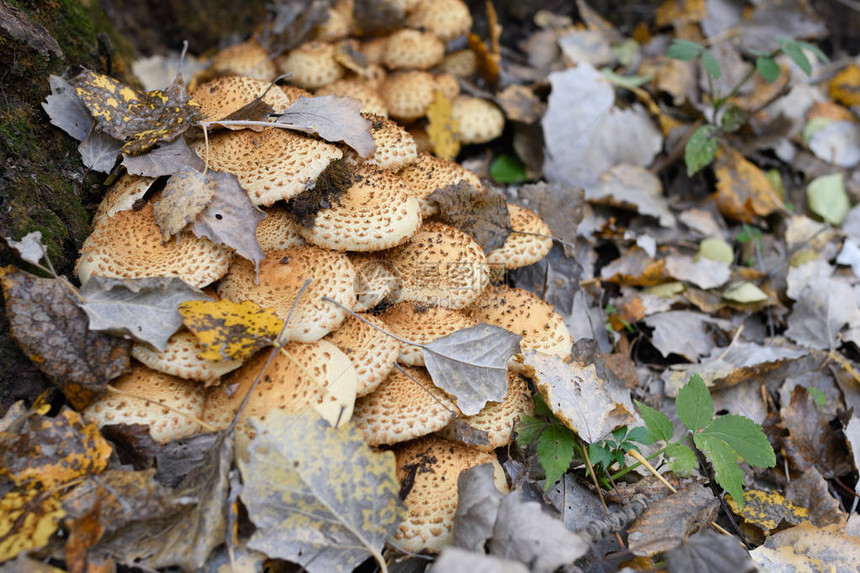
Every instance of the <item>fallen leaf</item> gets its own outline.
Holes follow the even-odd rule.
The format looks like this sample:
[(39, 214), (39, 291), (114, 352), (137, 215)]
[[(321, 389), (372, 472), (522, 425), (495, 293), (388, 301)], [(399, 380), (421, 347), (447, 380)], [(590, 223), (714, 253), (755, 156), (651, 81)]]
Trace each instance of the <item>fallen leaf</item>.
[(173, 488), (177, 487), (187, 475), (195, 471), (195, 467), (207, 462), (213, 447), (217, 446), (222, 433), (216, 432), (210, 432), (172, 441), (161, 446), (155, 456), (157, 471), (155, 478), (158, 482)]
[(645, 250), (638, 246), (633, 246), (619, 258), (611, 262), (601, 269), (601, 279), (633, 286), (655, 286), (665, 282), (665, 269), (666, 263), (665, 259), (655, 260), (647, 254)]
[(807, 188), (807, 198), (811, 211), (829, 223), (836, 226), (841, 225), (846, 218), (851, 206), (845, 187), (844, 176), (840, 173), (836, 173), (819, 177), (810, 182)]
[(369, 157), (376, 149), (376, 144), (372, 137), (371, 122), (360, 115), (361, 101), (353, 98), (334, 96), (321, 96), (309, 98), (303, 96), (280, 113), (275, 123), (282, 124), (291, 129), (315, 134), (327, 141), (334, 142), (341, 141), (356, 150), (361, 157)]
[(490, 190), (478, 189), (465, 181), (460, 182), (435, 191), (428, 196), (427, 200), (437, 203), (440, 211), (439, 217), (442, 222), (458, 228), (471, 236), (483, 249), (487, 253), (502, 246), (512, 230), (506, 199), (500, 192)]
[(766, 176), (759, 168), (747, 160), (737, 150), (724, 146), (718, 150), (714, 168), (717, 179), (717, 188), (716, 201), (721, 213), (729, 219), (753, 224), (759, 217), (764, 217), (782, 209), (782, 202), (774, 190)]
[(283, 3), (274, 3), (268, 8), (272, 15), (267, 31), (271, 33), (268, 48), (271, 53), (282, 53), (293, 49), (308, 40), (314, 27), (324, 24), (327, 20), (330, 3), (325, 0), (303, 0)]
[(144, 154), (138, 155), (123, 154), (122, 164), (130, 174), (151, 177), (169, 176), (175, 174), (183, 167), (190, 168), (200, 171), (204, 169), (204, 162), (188, 145), (183, 137), (179, 137), (171, 142), (165, 143)]
[(170, 177), (166, 183), (160, 199), (154, 205), (156, 222), (161, 230), (163, 243), (167, 241), (182, 230), (201, 213), (214, 196), (218, 188), (218, 179), (210, 176), (208, 170), (205, 174), (190, 167), (184, 167)]
[(578, 187), (566, 185), (562, 183), (551, 183), (539, 182), (521, 187), (518, 192), (520, 198), (526, 206), (539, 215), (544, 222), (548, 225), (553, 236), (563, 240), (568, 244), (563, 245), (565, 255), (569, 257), (573, 256), (574, 252), (572, 245), (576, 243), (577, 235), (577, 225), (583, 220), (583, 207), (585, 203), (584, 191)]
[(42, 241), (42, 235), (41, 231), (34, 231), (26, 235), (19, 241), (15, 241), (10, 237), (5, 238), (8, 245), (17, 252), (21, 259), (34, 265), (38, 265), (41, 260), (47, 253), (47, 248)]
[(475, 573), (484, 571), (498, 573), (529, 573), (528, 567), (521, 563), (481, 553), (473, 552), (450, 546), (444, 548), (428, 570), (428, 573)]
[(699, 483), (694, 482), (675, 493), (651, 504), (643, 514), (635, 520), (628, 531), (628, 541), (632, 552), (637, 555), (650, 556), (673, 549), (689, 538), (692, 533), (710, 523), (718, 515), (719, 503), (710, 490)]
[(681, 255), (671, 255), (665, 259), (666, 271), (668, 275), (678, 280), (685, 281), (705, 290), (717, 288), (724, 285), (731, 277), (731, 270), (728, 263), (719, 262), (706, 258), (696, 260), (692, 257)]
[(246, 301), (239, 303), (224, 299), (219, 301), (190, 301), (179, 304), (178, 309), (186, 326), (197, 336), (204, 349), (200, 354), (201, 358), (212, 360), (235, 359), (243, 359), (251, 356), (261, 349), (272, 344), (277, 338), (283, 327), (283, 322), (273, 310), (263, 308), (252, 301)]
[(6, 493), (0, 500), (0, 561), (11, 559), (23, 552), (39, 549), (45, 546), (51, 537), (59, 528), (59, 521), (65, 514), (59, 501), (55, 496), (55, 492), (32, 489), (17, 490)]
[(694, 571), (698, 573), (754, 573), (758, 570), (745, 549), (734, 536), (722, 535), (710, 530), (702, 530), (666, 553), (666, 560), (668, 564), (668, 573), (688, 573)]
[(820, 159), (834, 165), (849, 169), (857, 166), (860, 161), (860, 128), (853, 118), (851, 120), (831, 121), (816, 131), (808, 138), (807, 145), (812, 152)]
[(840, 330), (847, 324), (854, 324), (860, 321), (860, 311), (857, 306), (854, 290), (849, 283), (833, 278), (822, 278), (807, 285), (801, 292), (787, 320), (788, 328), (785, 333), (787, 337), (802, 345), (820, 349), (833, 349), (839, 345), (837, 338)]
[(476, 552), (483, 552), (486, 542), (492, 537), (499, 506), (503, 495), (496, 487), (494, 481), (494, 470), (492, 464), (482, 464), (462, 472), (458, 479), (458, 503), (453, 524), (453, 544), (458, 547)]
[(721, 295), (723, 299), (742, 304), (750, 304), (766, 302), (771, 298), (756, 285), (748, 281), (739, 281), (729, 284), (724, 290)]
[(790, 403), (780, 409), (782, 420), (781, 424), (790, 432), (783, 440), (783, 448), (785, 456), (795, 470), (802, 472), (814, 466), (824, 478), (830, 479), (851, 472), (851, 465), (846, 459), (843, 439), (839, 437), (829, 424), (830, 420), (819, 413), (812, 398), (806, 388), (797, 385), (792, 393)]
[(665, 357), (673, 353), (684, 357), (692, 362), (697, 362), (700, 357), (706, 355), (717, 345), (710, 333), (715, 327), (730, 330), (732, 324), (719, 321), (702, 313), (678, 310), (654, 314), (643, 319), (644, 323), (653, 328), (652, 341), (657, 350)]
[(662, 184), (657, 177), (642, 167), (624, 164), (619, 164), (611, 167), (600, 176), (596, 184), (585, 187), (585, 198), (591, 202), (605, 204), (634, 210), (643, 215), (651, 216), (657, 219), (662, 227), (675, 227), (675, 217), (669, 209), (667, 201), (663, 194)]
[[(860, 538), (847, 534), (844, 527), (835, 524), (822, 527), (817, 527), (809, 523), (803, 523), (792, 528), (778, 532), (767, 538), (763, 545), (751, 552), (752, 559), (764, 570), (783, 572), (806, 570), (848, 572), (860, 569)], [(761, 558), (769, 556), (776, 561), (769, 562)]]
[(52, 92), (41, 105), (49, 117), (50, 123), (58, 127), (78, 141), (84, 141), (90, 132), (93, 123), (93, 119), (85, 104), (76, 93), (74, 87), (65, 79), (55, 75), (49, 75), (49, 81)]
[(444, 160), (453, 160), (459, 152), (460, 144), (457, 138), (458, 125), (451, 115), (451, 101), (446, 98), (441, 90), (436, 90), (433, 101), (427, 108), (426, 115), (428, 122), (426, 130), (435, 155)]
[(545, 110), (545, 106), (532, 90), (525, 86), (516, 84), (512, 84), (505, 87), (502, 91), (498, 93), (494, 99), (495, 103), (502, 109), (507, 119), (514, 121), (521, 122), (528, 125), (536, 123), (542, 116)]
[(731, 496), (726, 496), (726, 501), (734, 513), (742, 517), (746, 523), (752, 524), (758, 527), (768, 534), (779, 527), (783, 522), (794, 525), (808, 520), (808, 512), (806, 508), (797, 506), (778, 493), (751, 489), (743, 492), (744, 505), (741, 509), (738, 504)]
[(371, 35), (387, 34), (403, 28), (405, 24), (406, 15), (404, 5), (394, 0), (357, 0), (354, 4), (353, 14), (356, 20), (356, 27), (362, 34)]
[(830, 96), (836, 101), (848, 107), (855, 106), (860, 106), (860, 65), (853, 63), (847, 66), (830, 80), (829, 87)]
[(89, 135), (79, 144), (78, 149), (82, 160), (85, 166), (92, 170), (104, 173), (108, 173), (112, 170), (121, 151), (123, 146), (121, 141), (101, 132), (95, 131), (91, 131)]

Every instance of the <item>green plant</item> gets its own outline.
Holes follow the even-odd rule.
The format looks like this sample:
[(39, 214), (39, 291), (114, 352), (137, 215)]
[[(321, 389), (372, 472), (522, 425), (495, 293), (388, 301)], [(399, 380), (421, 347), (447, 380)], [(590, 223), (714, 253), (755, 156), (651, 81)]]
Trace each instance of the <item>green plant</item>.
[(761, 251), (762, 243), (762, 235), (761, 230), (757, 228), (744, 223), (742, 231), (737, 234), (736, 238), (739, 243), (744, 246), (744, 253), (743, 260), (746, 266), (750, 267), (754, 266), (756, 261), (755, 254)]
[(668, 50), (668, 57), (684, 61), (701, 59), (708, 82), (708, 96), (713, 109), (708, 124), (700, 126), (692, 133), (685, 146), (685, 159), (688, 175), (692, 175), (712, 163), (716, 155), (719, 141), (723, 134), (735, 132), (747, 122), (747, 113), (737, 106), (728, 103), (757, 72), (769, 83), (779, 78), (780, 68), (775, 59), (780, 53), (784, 53), (803, 71), (810, 76), (812, 72), (812, 66), (803, 49), (808, 50), (820, 60), (827, 63), (828, 58), (819, 48), (806, 42), (797, 41), (779, 36), (777, 48), (770, 52), (751, 52), (756, 59), (754, 67), (746, 74), (724, 95), (714, 88), (714, 81), (722, 77), (722, 69), (715, 55), (704, 46), (695, 42), (681, 39), (674, 39)]
[(635, 444), (649, 445), (654, 442), (651, 432), (645, 427), (638, 427), (630, 429), (626, 426), (622, 426), (613, 431), (610, 438), (588, 445), (588, 456), (597, 474), (598, 468), (605, 475), (615, 463), (623, 467), (625, 455), (632, 449), (640, 450)]
[(630, 332), (635, 332), (635, 328), (629, 321), (618, 315), (618, 310), (613, 304), (605, 304), (604, 310), (609, 318), (606, 323), (606, 329), (611, 333), (615, 332), (615, 329), (613, 325), (613, 319), (618, 321), (624, 328)]
[(522, 415), (517, 430), (516, 442), (523, 449), (535, 442), (538, 460), (546, 475), (545, 488), (549, 488), (552, 484), (563, 476), (573, 459), (576, 449), (577, 439), (575, 433), (555, 417), (540, 395), (536, 394), (534, 398), (535, 404), (535, 416)]

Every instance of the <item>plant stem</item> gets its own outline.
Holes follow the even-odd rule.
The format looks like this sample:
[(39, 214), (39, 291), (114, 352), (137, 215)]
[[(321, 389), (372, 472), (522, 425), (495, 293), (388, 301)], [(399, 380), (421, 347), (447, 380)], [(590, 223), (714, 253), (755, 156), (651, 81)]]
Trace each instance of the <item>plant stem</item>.
[[(642, 465), (641, 461), (634, 464), (626, 467), (613, 474), (610, 476), (612, 480), (616, 480)], [(658, 456), (666, 451), (669, 446), (674, 444), (668, 443), (663, 448), (645, 458), (646, 460), (650, 460)]]

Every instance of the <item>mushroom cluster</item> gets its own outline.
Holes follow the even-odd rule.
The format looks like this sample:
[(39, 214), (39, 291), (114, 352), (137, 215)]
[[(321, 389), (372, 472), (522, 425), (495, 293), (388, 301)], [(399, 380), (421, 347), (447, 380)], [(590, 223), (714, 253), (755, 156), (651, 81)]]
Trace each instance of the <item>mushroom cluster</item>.
[[(370, 77), (347, 76), (329, 42), (353, 31), (342, 0), (316, 40), (275, 61), (280, 70), (289, 70), (304, 87), (361, 98), (371, 123), (376, 152), (364, 159), (345, 146), (277, 128), (220, 132), (191, 145), (209, 169), (234, 174), (252, 202), (267, 213), (255, 235), (266, 256), (258, 267), (224, 247), (185, 232), (180, 240), (163, 241), (148, 191), (154, 179), (124, 175), (108, 191), (75, 270), (83, 283), (93, 276), (124, 278), (176, 276), (225, 300), (254, 302), (286, 319), (295, 303), (284, 337), (289, 341), (269, 364), (241, 416), (263, 418), (276, 409), (297, 413), (313, 408), (333, 426), (353, 421), (371, 445), (395, 449), (399, 477), (412, 486), (404, 501), (409, 509), (394, 544), (408, 551), (437, 551), (450, 542), (459, 471), (478, 464), (494, 462), (501, 489), (505, 479), (492, 450), (509, 444), (517, 417), (533, 409), (528, 381), (513, 369), (508, 372), (509, 389), (502, 403), (489, 402), (479, 414), (464, 417), (452, 396), (434, 385), (415, 346), (396, 341), (379, 329), (422, 344), (482, 322), (497, 325), (523, 336), (521, 347), (568, 358), (572, 343), (561, 316), (536, 296), (520, 289), (491, 285), (492, 267), (516, 268), (538, 262), (551, 248), (547, 226), (529, 209), (508, 205), (514, 230), (501, 247), (486, 254), (469, 234), (434, 219), (439, 207), (428, 197), (435, 191), (463, 181), (483, 190), (480, 179), (459, 165), (419, 151), (411, 134), (390, 118), (415, 119), (423, 113), (419, 105), (405, 112), (418, 90), (407, 88), (400, 97), (391, 94), (395, 86), (415, 76), (438, 90), (445, 73), (423, 71), (439, 64), (454, 70), (462, 56), (444, 53), (444, 41), (467, 31), (471, 22), (461, 0), (419, 1), (407, 11), (410, 29), (362, 43), (362, 51), (378, 50), (377, 92)], [(192, 333), (180, 329), (161, 353), (139, 343), (132, 354), (140, 363), (115, 385), (124, 392), (108, 394), (84, 413), (99, 424), (145, 423), (156, 441), (165, 442), (215, 428), (226, 429), (269, 354), (265, 350), (246, 361), (200, 359), (201, 348)], [(265, 93), (263, 100), (278, 111), (308, 92), (292, 85), (266, 90), (276, 68), (249, 44), (226, 49), (213, 60), (216, 68), (229, 74), (200, 85), (192, 94), (208, 120), (223, 119)], [(293, 208), (296, 201), (337, 161), (352, 174), (336, 201), (298, 222)], [(464, 424), (487, 436), (479, 447), (460, 443)], [(239, 451), (253, 437), (248, 425), (238, 424)], [(427, 45), (428, 57), (418, 58), (414, 46)]]

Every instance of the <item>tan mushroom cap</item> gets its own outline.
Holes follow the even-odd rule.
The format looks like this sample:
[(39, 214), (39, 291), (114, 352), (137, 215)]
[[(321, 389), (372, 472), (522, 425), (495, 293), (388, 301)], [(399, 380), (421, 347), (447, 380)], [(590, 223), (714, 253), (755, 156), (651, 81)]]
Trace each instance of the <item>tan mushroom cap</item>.
[(423, 119), (411, 124), (407, 127), (407, 131), (409, 132), (416, 144), (419, 154), (424, 153), (432, 153), (434, 149), (432, 143), (426, 130), (427, 126), (427, 121)]
[(111, 278), (178, 277), (193, 287), (203, 287), (221, 278), (228, 270), (233, 254), (230, 249), (189, 233), (184, 233), (181, 238), (162, 243), (161, 231), (156, 223), (153, 204), (149, 203), (139, 210), (121, 211), (101, 221), (83, 243), (75, 271), (82, 284), (86, 283), (92, 275)]
[(250, 300), (265, 308), (271, 309), (282, 319), (286, 319), (305, 281), (310, 279), (310, 283), (301, 296), (284, 334), (286, 339), (307, 342), (316, 341), (337, 328), (346, 319), (346, 312), (335, 305), (321, 300), (325, 295), (351, 310), (355, 304), (354, 281), (355, 275), (353, 267), (345, 255), (309, 245), (288, 249), (268, 252), (265, 259), (260, 263), (259, 280), (257, 285), (253, 262), (238, 257), (217, 287), (220, 297), (237, 302)]
[(429, 30), (441, 39), (446, 42), (468, 33), (472, 25), (472, 19), (467, 5), (461, 0), (421, 0), (417, 5), (407, 16), (407, 23), (410, 27)]
[(353, 34), (355, 30), (355, 22), (353, 16), (354, 5), (353, 0), (339, 0), (327, 9), (328, 17), (324, 23), (314, 28), (313, 33), (313, 39), (325, 42), (333, 42), (347, 37)]
[[(509, 370), (507, 374), (508, 386), (508, 391), (502, 402), (489, 402), (477, 415), (462, 417), (460, 421), (475, 429), (486, 433), (488, 438), (488, 445), (472, 446), (484, 451), (491, 451), (499, 447), (507, 446), (510, 442), (516, 423), (523, 413), (530, 416), (534, 414), (534, 401), (526, 379), (522, 376)], [(456, 441), (456, 433), (450, 425), (436, 433), (442, 437)]]
[(464, 95), (459, 95), (452, 103), (451, 116), (458, 126), (458, 136), (461, 142), (466, 144), (477, 143), (486, 143), (500, 136), (504, 129), (505, 120), (504, 115), (499, 108), (487, 100)]
[[(540, 261), (550, 252), (553, 242), (550, 236), (551, 232), (547, 224), (542, 221), (534, 212), (524, 207), (513, 204), (508, 204), (508, 208), (512, 230), (522, 232), (509, 234), (502, 246), (490, 252), (487, 257), (490, 265), (512, 269), (523, 267)], [(533, 233), (545, 236), (529, 235), (520, 233)]]
[(376, 147), (375, 151), (368, 158), (362, 158), (351, 148), (346, 150), (344, 154), (345, 159), (351, 164), (364, 164), (373, 165), (388, 170), (397, 171), (417, 161), (418, 153), (416, 145), (411, 135), (401, 126), (395, 122), (384, 117), (362, 113), (363, 117), (371, 122), (371, 131)]
[(290, 105), (296, 102), (300, 97), (313, 97), (314, 94), (303, 88), (296, 86), (285, 84), (278, 86), (283, 94), (285, 95)]
[(485, 463), (493, 464), (494, 484), (501, 493), (507, 493), (507, 485), (504, 471), (494, 454), (485, 452), (434, 436), (427, 437), (395, 447), (398, 480), (402, 483), (412, 480), (412, 486), (404, 500), (407, 510), (394, 542), (395, 546), (406, 551), (415, 552), (427, 551), (437, 553), (453, 542), (453, 522), (458, 503), (458, 482), (461, 472)]
[(443, 71), (451, 74), (459, 78), (469, 78), (478, 72), (478, 58), (470, 48), (447, 53), (439, 67)]
[(453, 227), (439, 223), (431, 222), (423, 225), (407, 244), (390, 251), (388, 259), (400, 281), (400, 288), (393, 298), (394, 302), (410, 301), (459, 309), (469, 306), (483, 291), (489, 280), (489, 267), (481, 247), (467, 234)]
[(276, 87), (269, 89), (270, 83), (265, 81), (242, 76), (229, 76), (218, 78), (205, 83), (196, 88), (192, 94), (192, 98), (200, 104), (204, 118), (208, 120), (221, 120), (245, 106), (264, 94), (262, 101), (270, 106), (276, 111), (281, 111), (290, 103), (281, 90)]
[(399, 282), (389, 262), (384, 259), (380, 253), (348, 253), (349, 258), (355, 270), (355, 284), (354, 288), (357, 300), (354, 310), (356, 312), (365, 312), (385, 301), (388, 296), (398, 288)]
[(312, 138), (303, 136), (285, 129), (267, 128), (260, 133), (249, 130), (232, 131), (215, 135), (209, 139), (208, 152), (204, 141), (198, 141), (191, 145), (205, 162), (208, 154), (209, 168), (234, 174), (255, 205), (269, 206), (279, 200), (288, 200), (305, 190), (307, 184), (317, 178), (333, 160), (342, 158), (343, 154), (337, 146)]
[(408, 122), (424, 116), (429, 106), (433, 102), (436, 86), (435, 79), (428, 72), (414, 70), (395, 73), (388, 76), (379, 88), (379, 93), (389, 111), (389, 115), (398, 120)]
[(472, 172), (453, 161), (446, 161), (427, 153), (420, 153), (416, 162), (400, 171), (398, 175), (407, 182), (411, 194), (419, 200), (422, 217), (427, 217), (437, 214), (439, 210), (438, 204), (434, 201), (427, 200), (427, 196), (438, 190), (464, 181), (477, 189), (481, 189), (482, 185), (479, 177)]
[(388, 42), (382, 56), (382, 62), (390, 69), (415, 69), (426, 70), (440, 63), (444, 57), (445, 49), (445, 43), (431, 32), (408, 29), (404, 29), (393, 33), (388, 38)]
[(338, 80), (327, 85), (316, 91), (316, 95), (320, 96), (329, 95), (334, 95), (344, 97), (351, 97), (360, 100), (362, 103), (360, 110), (363, 114), (373, 114), (384, 118), (388, 118), (388, 111), (384, 103), (376, 90), (370, 87), (362, 81), (356, 78)]
[(436, 73), (434, 76), (436, 83), (437, 89), (441, 91), (443, 96), (450, 101), (453, 101), (456, 97), (460, 95), (460, 84), (456, 77), (449, 73), (444, 72), (440, 73)]
[[(391, 306), (380, 316), (385, 325), (386, 330), (402, 338), (423, 344), (429, 343), (437, 339), (467, 327), (473, 326), (477, 323), (460, 311), (438, 306), (427, 306), (414, 302), (402, 302)], [(423, 352), (420, 347), (400, 342), (398, 362), (409, 365), (418, 366), (424, 366)]]
[(256, 238), (261, 249), (265, 252), (287, 249), (307, 244), (299, 233), (299, 228), (284, 206), (276, 205), (263, 210), (268, 216), (259, 222), (256, 231)]
[(552, 305), (538, 298), (535, 294), (522, 289), (503, 286), (491, 286), (473, 303), (469, 310), (470, 316), (479, 323), (483, 322), (502, 327), (523, 337), (520, 345), (523, 350), (530, 349), (564, 358), (570, 357), (573, 341), (562, 317), (554, 309)]
[(157, 178), (132, 175), (126, 173), (119, 178), (108, 190), (100, 203), (92, 221), (93, 226), (99, 225), (104, 219), (113, 215), (118, 212), (132, 209), (137, 201), (143, 198)]
[(369, 445), (395, 444), (429, 434), (443, 428), (458, 415), (459, 411), (449, 395), (434, 385), (426, 369), (413, 367), (404, 367), (404, 372), (395, 368), (373, 392), (357, 400), (353, 414), (353, 419), (356, 425), (364, 434)]
[(407, 193), (406, 185), (395, 175), (372, 166), (365, 166), (355, 170), (353, 183), (339, 198), (339, 203), (317, 212), (312, 228), (300, 227), (299, 232), (310, 243), (336, 251), (375, 251), (387, 249), (404, 243), (416, 232), (421, 223), (418, 201)]
[(203, 350), (196, 335), (187, 330), (182, 329), (171, 336), (164, 351), (158, 351), (144, 344), (138, 343), (133, 346), (131, 352), (132, 356), (150, 368), (174, 376), (188, 380), (203, 382), (208, 386), (217, 384), (222, 376), (240, 367), (244, 361), (238, 360), (212, 360), (200, 358), (199, 355)]
[(277, 69), (264, 48), (256, 40), (252, 39), (241, 43), (232, 45), (222, 50), (211, 58), (212, 71), (219, 73), (229, 73), (260, 80), (270, 81), (276, 77)]
[[(165, 443), (200, 433), (205, 430), (198, 422), (203, 416), (205, 390), (202, 385), (153, 370), (143, 365), (134, 365), (130, 372), (111, 382), (111, 386), (125, 394), (109, 392), (85, 409), (82, 414), (86, 420), (101, 427), (114, 424), (148, 424), (151, 437), (158, 443)], [(132, 394), (149, 400), (133, 397), (126, 394)]]
[(282, 73), (292, 73), (289, 81), (304, 88), (311, 89), (316, 89), (341, 78), (346, 71), (335, 59), (335, 49), (333, 45), (318, 41), (313, 41), (301, 45), (285, 56), (277, 59), (277, 63)]
[[(367, 324), (358, 318), (351, 316), (334, 332), (330, 334), (324, 339), (334, 344), (349, 357), (355, 367), (357, 374), (357, 396), (363, 396), (375, 390), (390, 373), (397, 359), (399, 352), (399, 343), (391, 337)], [(383, 329), (385, 325), (377, 318), (368, 314), (358, 314), (364, 319)]]

